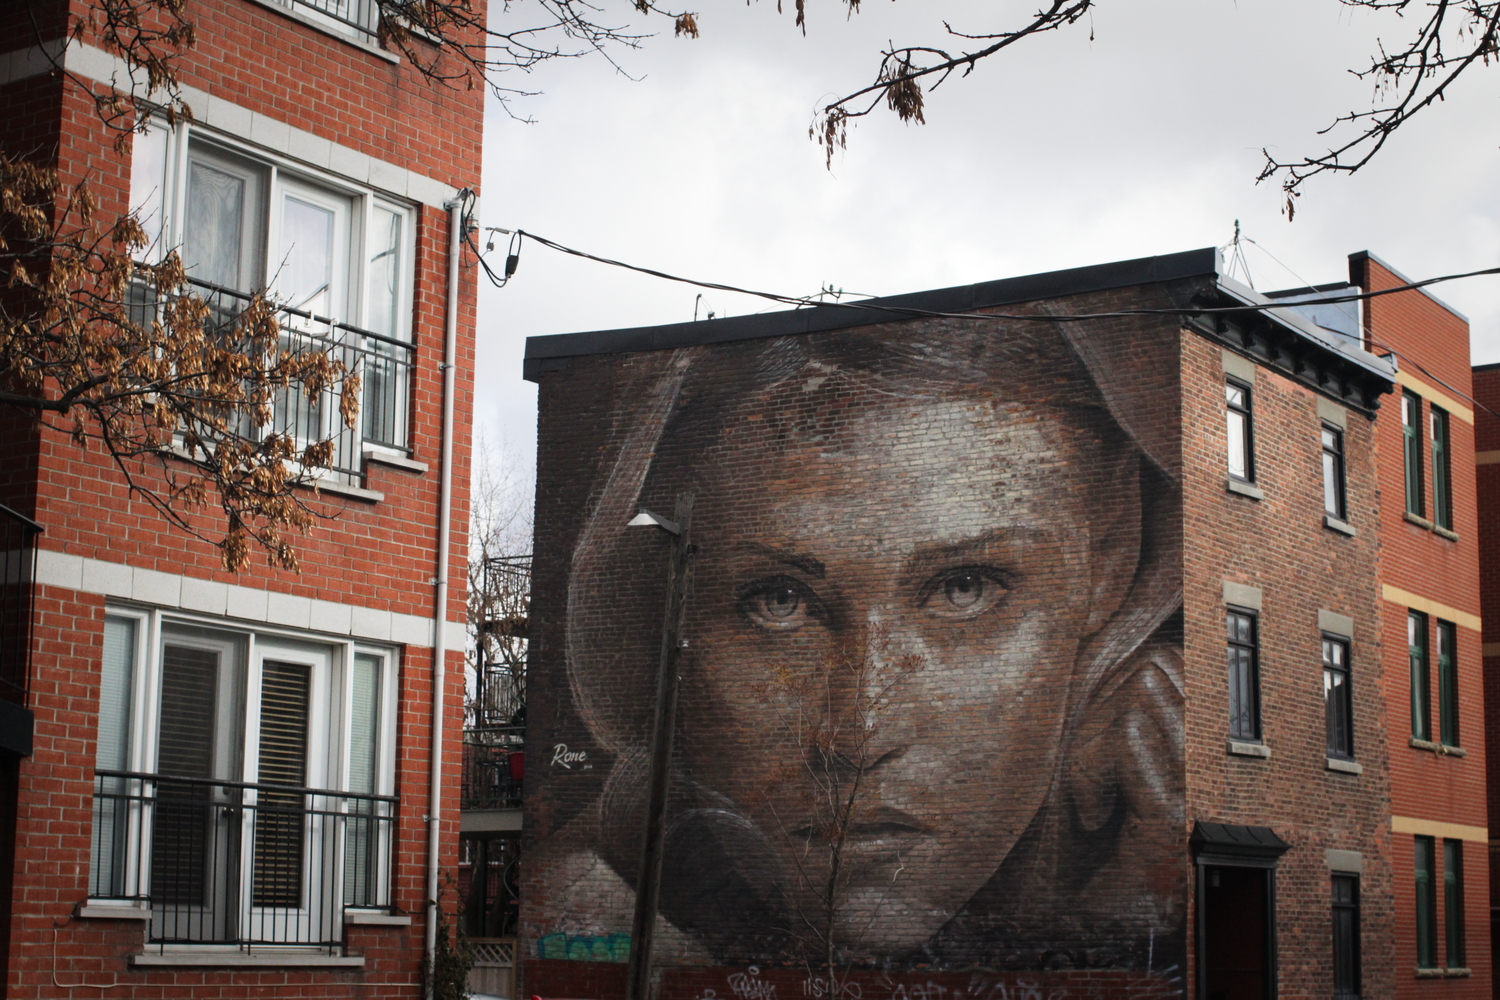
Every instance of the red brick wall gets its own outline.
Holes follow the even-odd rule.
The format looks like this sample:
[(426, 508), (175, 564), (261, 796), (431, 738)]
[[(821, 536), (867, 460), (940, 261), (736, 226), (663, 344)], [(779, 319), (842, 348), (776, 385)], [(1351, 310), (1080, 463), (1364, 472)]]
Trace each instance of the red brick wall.
[[(1187, 697), (1188, 819), (1270, 827), (1291, 845), (1276, 871), (1276, 910), (1280, 992), (1282, 998), (1331, 996), (1331, 884), (1325, 849), (1353, 850), (1363, 854), (1362, 893), (1363, 996), (1391, 997), (1389, 966), (1392, 936), (1387, 820), (1386, 713), (1378, 672), (1379, 628), (1373, 595), (1378, 540), (1372, 422), (1355, 410), (1346, 410), (1347, 514), (1358, 534), (1352, 538), (1324, 527), (1319, 400), (1311, 390), (1258, 366), (1253, 387), (1256, 484), (1265, 499), (1254, 499), (1226, 490), (1223, 349), (1191, 331), (1181, 338), (1185, 485), (1185, 642)], [(1258, 617), (1262, 735), (1272, 755), (1267, 759), (1229, 754), (1224, 581), (1260, 588), (1264, 604)], [(1327, 770), (1319, 609), (1347, 615), (1356, 623), (1350, 651), (1354, 713), (1354, 756), (1364, 769), (1359, 776)]]
[[(413, 996), (417, 993), (424, 917), (432, 682), (430, 649), (410, 647), (400, 659), (394, 903), (413, 918), (413, 926), (351, 928), (349, 950), (367, 957), (362, 972), (133, 970), (123, 957), (144, 943), (139, 923), (70, 920), (74, 905), (86, 898), (103, 598), (46, 588), (39, 596), (32, 691), (37, 751), (21, 765), (21, 801), (9, 982), (11, 997), (54, 996), (53, 982), (128, 983), (111, 996)], [(213, 544), (224, 530), (210, 509), (188, 514), (201, 540), (172, 529), (128, 488), (96, 446), (80, 450), (61, 429), (5, 436), (3, 499), (46, 526), (41, 545), (51, 551), (300, 596), (425, 617), (432, 615), (439, 479), (443, 333), (447, 291), (448, 215), (443, 209), (417, 205), (410, 440), (414, 458), (430, 465), (426, 474), (372, 464), (363, 485), (386, 495), (379, 503), (306, 493), (307, 500), (324, 515), (308, 535), (293, 538), (303, 566), (299, 575), (271, 570), (259, 555), (238, 575), (223, 571)], [(205, 0), (189, 7), (199, 42), (178, 62), (181, 82), (454, 187), (478, 188), (484, 90), (428, 83), (405, 61), (396, 65), (247, 0)], [(86, 179), (100, 200), (99, 220), (105, 225), (127, 205), (130, 155), (117, 153), (80, 83), (43, 74), (0, 88), (0, 129), (6, 149), (56, 163), (64, 185)], [(453, 461), (454, 500), (448, 619), (463, 617), (477, 287), (467, 266), (461, 272)], [(463, 697), (462, 652), (449, 650), (441, 865), (456, 868), (457, 801)]]
[[(1399, 393), (1387, 398), (1375, 426), (1381, 532), (1380, 581), (1470, 615), (1480, 616), (1479, 527), (1475, 488), (1475, 427), (1457, 411), (1472, 406), (1468, 323), (1423, 292), (1411, 291), (1374, 298), (1364, 303), (1364, 326), (1370, 350), (1397, 353), (1401, 375), (1422, 382), (1412, 390), (1424, 397), (1423, 452), (1428, 517), (1432, 509), (1431, 450), (1426, 421), (1434, 391), (1449, 398), (1451, 454), (1454, 541), (1405, 518), (1405, 479)], [(1381, 601), (1381, 653), (1388, 704), (1392, 815), (1483, 828), (1487, 826), (1485, 762), (1486, 750), (1481, 634), (1459, 624), (1457, 631), (1460, 739), (1467, 756), (1442, 755), (1410, 746), (1410, 677), (1404, 604)], [(1399, 997), (1488, 997), (1492, 993), (1489, 938), (1489, 857), (1484, 843), (1464, 842), (1467, 956), (1472, 978), (1416, 979), (1414, 852), (1411, 833), (1392, 834), (1393, 882), (1397, 913), (1394, 973)], [(1377, 290), (1405, 283), (1405, 278), (1365, 254), (1351, 257), (1351, 278), (1364, 289)], [(1436, 653), (1430, 672), (1434, 738), (1438, 730)], [(1441, 962), (1445, 947), (1439, 890), (1438, 957)]]

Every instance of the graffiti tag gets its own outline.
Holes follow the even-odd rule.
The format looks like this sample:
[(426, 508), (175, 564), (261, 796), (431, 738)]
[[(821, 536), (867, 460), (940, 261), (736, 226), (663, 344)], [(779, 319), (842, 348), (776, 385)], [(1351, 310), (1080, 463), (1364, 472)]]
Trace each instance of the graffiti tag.
[(587, 760), (587, 751), (570, 751), (566, 744), (560, 743), (555, 745), (551, 763), (554, 767), (559, 764), (570, 770), (575, 763), (581, 764)]
[(752, 965), (744, 972), (734, 973), (728, 977), (728, 983), (737, 1000), (775, 1000), (776, 988), (774, 984), (759, 978), (759, 967)]

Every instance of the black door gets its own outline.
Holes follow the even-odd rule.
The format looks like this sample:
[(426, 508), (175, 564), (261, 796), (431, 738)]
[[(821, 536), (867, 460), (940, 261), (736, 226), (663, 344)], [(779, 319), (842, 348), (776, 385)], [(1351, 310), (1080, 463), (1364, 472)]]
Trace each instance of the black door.
[(1203, 880), (1203, 952), (1200, 958), (1203, 964), (1204, 1000), (1274, 1000), (1274, 975), (1271, 960), (1270, 925), (1270, 868), (1207, 865), (1200, 869)]

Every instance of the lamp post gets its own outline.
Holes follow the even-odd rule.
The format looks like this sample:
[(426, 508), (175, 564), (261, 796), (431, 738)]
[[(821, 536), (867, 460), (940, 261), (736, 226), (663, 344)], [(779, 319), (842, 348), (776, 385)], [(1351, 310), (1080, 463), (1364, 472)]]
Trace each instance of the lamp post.
[(692, 577), (692, 547), (689, 534), (694, 496), (682, 493), (677, 499), (673, 521), (643, 509), (628, 525), (658, 528), (673, 537), (673, 549), (668, 571), (666, 608), (663, 623), (652, 737), (647, 807), (627, 973), (626, 1000), (649, 1000), (653, 932), (658, 910), (670, 768), (679, 682), (678, 661), (686, 642), (682, 637), (683, 620)]

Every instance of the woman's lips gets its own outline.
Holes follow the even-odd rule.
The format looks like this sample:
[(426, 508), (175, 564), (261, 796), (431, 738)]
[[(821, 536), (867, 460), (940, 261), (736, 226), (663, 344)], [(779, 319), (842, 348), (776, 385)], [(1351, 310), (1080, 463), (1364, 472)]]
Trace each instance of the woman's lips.
[(891, 843), (898, 844), (912, 841), (930, 832), (930, 827), (915, 816), (896, 809), (884, 806), (866, 810), (857, 810), (846, 825), (824, 819), (807, 822), (789, 831), (790, 836), (812, 843), (831, 844), (837, 840), (847, 847)]

